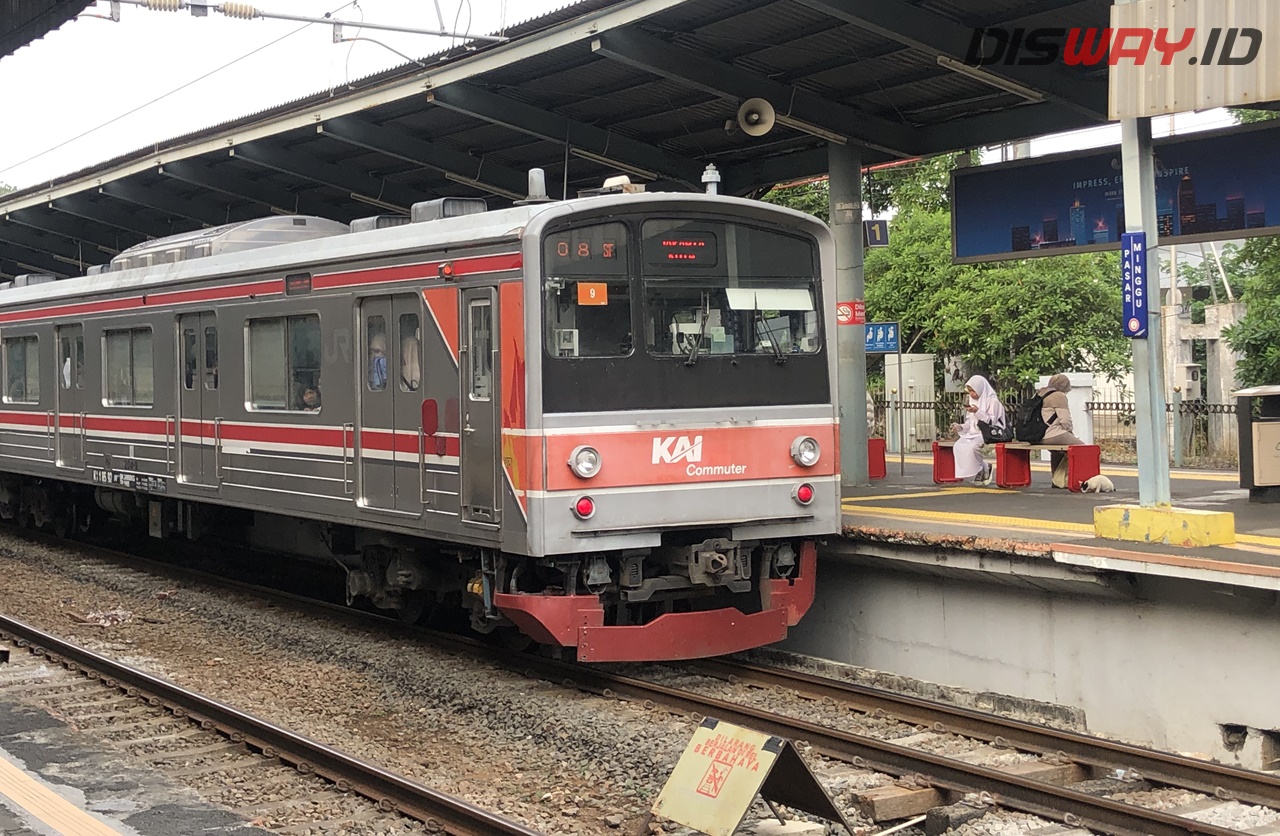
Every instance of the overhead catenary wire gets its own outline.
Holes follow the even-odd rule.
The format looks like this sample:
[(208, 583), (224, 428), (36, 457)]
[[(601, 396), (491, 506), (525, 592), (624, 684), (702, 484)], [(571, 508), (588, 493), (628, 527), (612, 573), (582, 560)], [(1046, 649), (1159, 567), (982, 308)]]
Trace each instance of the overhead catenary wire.
[[(0, 175), (43, 157), (109, 126), (174, 95), (309, 28), (313, 24), (307, 23), (195, 78), (175, 88), (87, 130), (24, 159), (0, 169)], [(352, 0), (336, 8), (329, 14), (335, 14), (345, 8), (356, 3)], [(179, 2), (179, 0), (149, 0), (149, 2)], [(128, 3), (133, 0), (123, 0)]]

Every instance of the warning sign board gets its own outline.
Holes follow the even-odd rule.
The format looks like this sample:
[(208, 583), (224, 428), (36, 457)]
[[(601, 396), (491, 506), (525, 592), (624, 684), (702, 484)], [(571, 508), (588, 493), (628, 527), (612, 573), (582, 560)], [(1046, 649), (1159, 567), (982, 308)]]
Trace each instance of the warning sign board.
[(788, 740), (707, 718), (698, 728), (653, 806), (652, 813), (713, 836), (730, 836), (738, 826), (756, 795), (842, 823), (843, 817)]

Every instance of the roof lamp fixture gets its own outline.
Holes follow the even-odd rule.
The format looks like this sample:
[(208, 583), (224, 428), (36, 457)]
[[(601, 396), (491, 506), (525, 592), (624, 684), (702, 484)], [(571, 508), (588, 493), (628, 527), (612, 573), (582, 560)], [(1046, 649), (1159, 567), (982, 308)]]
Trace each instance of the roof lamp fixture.
[(349, 198), (369, 205), (402, 215), (407, 215), (408, 211), (404, 208), (381, 200), (376, 198), (370, 197), (353, 192), (350, 192)]
[(475, 188), (479, 190), (507, 197), (513, 200), (523, 199), (526, 195), (508, 190), (487, 182), (463, 175), (450, 172), (443, 172), (444, 178), (449, 181)]
[(777, 123), (784, 125), (804, 133), (838, 144), (847, 144), (848, 138), (844, 136), (788, 115), (778, 114), (775, 117)]
[(206, 17), (210, 11), (216, 11), (227, 17), (248, 20), (259, 18), (323, 24), (333, 26), (338, 33), (344, 23), (363, 29), (388, 31), (409, 34), (455, 38), (465, 41), (479, 41), (493, 43), (508, 42), (508, 37), (454, 32), (442, 28), (438, 30), (422, 29), (366, 22), (345, 21), (334, 18), (321, 18), (264, 11), (247, 2), (214, 2), (210, 0), (114, 0), (111, 4), (113, 11), (111, 20), (118, 20), (117, 3), (124, 3), (158, 11), (176, 12), (188, 8), (194, 17)]
[(655, 172), (624, 163), (608, 157), (578, 148), (570, 146), (569, 151), (572, 155), (629, 173), (650, 180), (657, 180), (660, 176)]
[(1045, 100), (1044, 94), (1031, 88), (1007, 79), (947, 56), (940, 55), (936, 58), (938, 65), (955, 72), (962, 74), (996, 88), (1018, 96), (1028, 101), (1039, 103)]

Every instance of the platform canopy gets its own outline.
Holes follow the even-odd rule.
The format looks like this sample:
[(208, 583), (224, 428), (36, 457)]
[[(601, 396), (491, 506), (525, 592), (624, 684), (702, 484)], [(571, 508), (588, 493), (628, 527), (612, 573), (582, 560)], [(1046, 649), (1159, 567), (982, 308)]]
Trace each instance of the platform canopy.
[(10, 55), (22, 47), (58, 28), (92, 4), (95, 0), (0, 0), (0, 58)]
[[(405, 212), (416, 202), (442, 196), (484, 195), (497, 205), (525, 195), (527, 168), (543, 167), (553, 196), (599, 186), (606, 177), (624, 172), (653, 189), (701, 189), (700, 176), (709, 162), (722, 171), (722, 192), (750, 194), (781, 181), (826, 173), (830, 141), (860, 145), (865, 165), (1103, 124), (1107, 113), (1107, 67), (1044, 66), (993, 65), (976, 74), (963, 64), (976, 28), (1106, 27), (1109, 0), (587, 0), (514, 28), (508, 43), (459, 47), (357, 82), (335, 96), (332, 90), (178, 138), (0, 198), (0, 278), (32, 271), (70, 277), (145, 239), (274, 213), (307, 213), (341, 221), (383, 212)], [(749, 136), (736, 126), (737, 108), (749, 98), (766, 98), (780, 117), (765, 136)]]

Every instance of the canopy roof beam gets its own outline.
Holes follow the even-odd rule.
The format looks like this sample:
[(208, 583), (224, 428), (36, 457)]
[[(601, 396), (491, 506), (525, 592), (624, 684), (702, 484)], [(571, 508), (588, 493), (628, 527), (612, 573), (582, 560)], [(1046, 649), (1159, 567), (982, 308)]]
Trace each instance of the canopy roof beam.
[(253, 143), (234, 147), (229, 153), (234, 157), (306, 180), (312, 181), (349, 194), (352, 199), (380, 208), (407, 215), (414, 203), (428, 199), (433, 195), (419, 193), (400, 185), (354, 169), (323, 161), (298, 150)]

